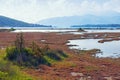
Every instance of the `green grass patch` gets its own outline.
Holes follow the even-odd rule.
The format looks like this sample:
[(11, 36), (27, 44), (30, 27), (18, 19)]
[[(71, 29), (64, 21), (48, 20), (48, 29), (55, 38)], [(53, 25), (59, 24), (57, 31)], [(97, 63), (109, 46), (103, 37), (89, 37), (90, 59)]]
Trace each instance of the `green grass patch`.
[(10, 62), (4, 59), (4, 58), (6, 55), (5, 50), (0, 50), (0, 80), (35, 80), (31, 78), (33, 77), (29, 77), (31, 76), (27, 74), (23, 72), (22, 72), (18, 66), (14, 65)]
[(45, 53), (44, 58), (49, 62), (47, 63), (53, 64), (59, 61), (61, 61), (68, 57), (68, 55), (62, 51), (60, 50), (49, 50), (49, 51)]

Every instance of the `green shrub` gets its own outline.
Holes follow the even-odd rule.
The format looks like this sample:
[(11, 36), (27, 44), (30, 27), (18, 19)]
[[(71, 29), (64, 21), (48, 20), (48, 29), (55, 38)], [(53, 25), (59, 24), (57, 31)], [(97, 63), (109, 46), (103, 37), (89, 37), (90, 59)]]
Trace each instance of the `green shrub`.
[(61, 58), (56, 52), (52, 51), (48, 51), (47, 53), (46, 51), (46, 55), (52, 59), (57, 60), (61, 60)]
[(31, 52), (33, 51), (29, 48), (25, 48), (23, 51), (22, 56), (21, 54), (22, 59), (22, 63), (20, 63), (20, 59), (21, 60), (19, 51), (14, 47), (10, 47), (6, 49), (7, 54), (6, 57), (7, 59), (13, 62), (18, 65), (27, 66), (33, 66), (31, 67), (35, 66), (34, 67), (39, 65), (40, 64), (49, 64), (44, 58), (44, 57), (39, 55), (39, 56), (35, 54), (37, 53)]
[(64, 57), (68, 57), (68, 55), (67, 55), (61, 50), (56, 50), (56, 54), (57, 52), (60, 56)]
[[(36, 67), (41, 64), (45, 64), (50, 66), (50, 64), (48, 60), (45, 60), (47, 59), (43, 56), (46, 56), (54, 60), (59, 61), (66, 57), (69, 57), (61, 50), (48, 50), (46, 51), (41, 49), (43, 48), (37, 49), (35, 49), (34, 53), (31, 48), (24, 48), (23, 51), (22, 56), (21, 54), (22, 58), (22, 63), (20, 63), (20, 58), (21, 60), (20, 56), (20, 52), (14, 47), (10, 47), (6, 49), (7, 55), (6, 54), (6, 59), (7, 59), (18, 65), (22, 66), (35, 67)], [(43, 51), (45, 52), (42, 52)]]
[(61, 50), (47, 50), (49, 51), (45, 52), (45, 55), (52, 59), (53, 59), (57, 61), (62, 60), (64, 58), (69, 57)]
[(8, 73), (0, 71), (0, 80), (5, 80), (5, 79), (8, 75)]
[(6, 49), (6, 54), (7, 52), (6, 57), (10, 60), (14, 60), (17, 56), (17, 49), (16, 51), (15, 47), (9, 47), (7, 48)]
[(51, 50), (48, 45), (46, 45), (42, 48), (34, 42), (32, 42), (31, 46), (29, 48), (25, 47), (23, 34), (21, 33), (17, 35), (16, 38), (14, 47), (8, 47), (6, 50), (7, 55), (6, 53), (6, 59), (7, 59), (18, 65), (22, 66), (35, 67), (36, 67), (41, 64), (45, 64), (50, 66), (50, 65), (49, 61), (43, 56), (46, 56), (52, 59), (58, 61), (63, 59), (61, 58), (67, 57), (67, 55), (61, 50)]

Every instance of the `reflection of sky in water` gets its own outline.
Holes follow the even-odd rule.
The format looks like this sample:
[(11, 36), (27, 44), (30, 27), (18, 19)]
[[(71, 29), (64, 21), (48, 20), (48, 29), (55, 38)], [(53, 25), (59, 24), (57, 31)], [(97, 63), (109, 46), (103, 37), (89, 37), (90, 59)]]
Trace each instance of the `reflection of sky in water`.
[(84, 39), (80, 40), (68, 40), (71, 42), (67, 44), (70, 45), (79, 45), (77, 46), (72, 46), (69, 48), (78, 49), (86, 49), (87, 50), (92, 49), (96, 49), (94, 48), (99, 49), (103, 52), (103, 54), (98, 54), (98, 56), (103, 57), (110, 57), (114, 56), (114, 58), (117, 54), (118, 56), (116, 57), (120, 56), (120, 41), (116, 41), (101, 43), (97, 43), (99, 42), (97, 41), (101, 39)]
[(116, 32), (114, 33), (119, 32), (120, 32), (120, 29), (116, 30), (84, 30), (87, 32), (69, 32), (73, 34), (77, 34), (90, 33), (96, 33), (97, 31), (97, 33), (110, 32), (114, 32), (112, 33)]
[(33, 28), (29, 29), (31, 28), (28, 28), (24, 29), (18, 29), (12, 32), (64, 32), (77, 31), (75, 30), (71, 30), (67, 29), (69, 30), (65, 29), (43, 29), (37, 28)]
[[(47, 30), (47, 28), (33, 27), (28, 27), (30, 28), (26, 27), (14, 27), (16, 30), (12, 32), (65, 32), (69, 33), (73, 34), (77, 34), (90, 33), (94, 33), (99, 32), (97, 33), (106, 32), (120, 32), (120, 30), (84, 30), (88, 32), (75, 32), (78, 30), (72, 29), (56, 29), (48, 28)], [(12, 27), (6, 27), (6, 29), (10, 29)], [(1, 27), (0, 29), (2, 29)], [(69, 32), (67, 32), (67, 31), (68, 31)], [(70, 33), (70, 31), (71, 31), (71, 32)]]

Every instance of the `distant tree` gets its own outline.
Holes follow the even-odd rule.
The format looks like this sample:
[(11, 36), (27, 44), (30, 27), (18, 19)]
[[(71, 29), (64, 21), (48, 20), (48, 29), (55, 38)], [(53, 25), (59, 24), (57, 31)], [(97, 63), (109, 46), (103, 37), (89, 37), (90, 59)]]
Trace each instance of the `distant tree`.
[(15, 44), (15, 46), (21, 53), (22, 51), (25, 47), (24, 40), (23, 33), (19, 33), (21, 34), (17, 34)]
[(10, 31), (14, 31), (15, 29), (14, 28), (10, 28)]
[(78, 32), (84, 32), (84, 29), (80, 28), (79, 27)]
[(18, 57), (17, 55), (17, 60), (20, 60), (18, 61), (21, 65), (23, 62), (23, 56), (25, 47), (23, 34), (21, 33), (19, 34), (17, 34), (15, 43), (15, 47), (19, 55)]

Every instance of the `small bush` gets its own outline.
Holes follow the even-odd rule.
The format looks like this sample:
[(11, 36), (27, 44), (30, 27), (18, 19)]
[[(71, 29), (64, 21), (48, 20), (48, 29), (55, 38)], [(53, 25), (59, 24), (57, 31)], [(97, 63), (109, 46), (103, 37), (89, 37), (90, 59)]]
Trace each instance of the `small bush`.
[(4, 60), (0, 60), (0, 80), (13, 80), (13, 77), (17, 76), (18, 72), (18, 68), (17, 70), (14, 66), (13, 67), (11, 63)]
[(47, 54), (46, 55), (52, 59), (57, 60), (61, 60), (61, 57), (58, 55), (59, 54), (53, 51), (49, 51), (45, 53)]
[[(30, 48), (25, 48), (23, 51), (22, 55), (20, 55), (19, 51), (14, 47), (10, 47), (6, 49), (7, 54), (6, 57), (7, 59), (13, 62), (18, 65), (25, 66), (38, 66), (40, 64), (50, 64), (43, 58), (45, 57), (39, 56), (35, 56), (37, 55), (33, 52), (32, 51)], [(21, 58), (22, 56), (22, 63), (20, 63), (21, 61), (20, 62)]]
[(59, 55), (64, 57), (68, 57), (68, 55), (67, 55), (61, 50), (56, 50), (56, 51)]
[(17, 56), (16, 52), (17, 54), (17, 49), (16, 51), (15, 47), (9, 47), (7, 48), (6, 49), (6, 53), (7, 53), (6, 57), (10, 60), (14, 60)]

